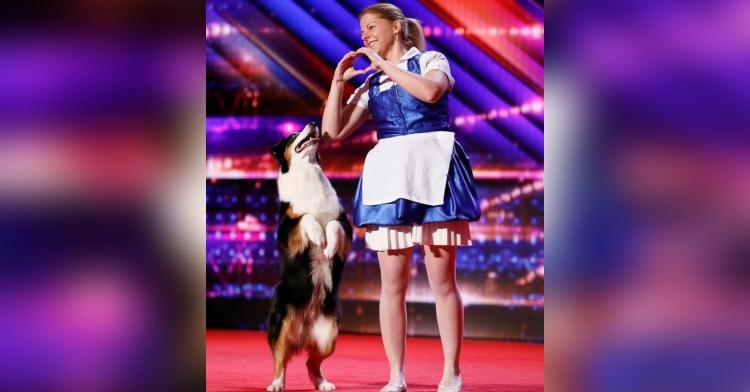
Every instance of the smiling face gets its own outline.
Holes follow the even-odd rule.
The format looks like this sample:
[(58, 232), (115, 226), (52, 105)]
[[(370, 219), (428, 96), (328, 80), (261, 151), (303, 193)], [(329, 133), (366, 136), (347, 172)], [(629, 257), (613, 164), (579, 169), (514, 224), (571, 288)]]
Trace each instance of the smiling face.
[(380, 56), (385, 58), (386, 54), (396, 41), (395, 34), (400, 33), (400, 26), (398, 22), (392, 22), (378, 17), (372, 13), (365, 13), (360, 20), (361, 33), (364, 46), (375, 50)]
[(277, 159), (281, 172), (286, 173), (293, 164), (303, 161), (316, 162), (320, 159), (317, 153), (318, 144), (320, 140), (320, 134), (316, 123), (309, 123), (302, 131), (293, 133), (286, 137), (281, 139), (278, 144), (272, 147), (269, 151), (273, 157)]

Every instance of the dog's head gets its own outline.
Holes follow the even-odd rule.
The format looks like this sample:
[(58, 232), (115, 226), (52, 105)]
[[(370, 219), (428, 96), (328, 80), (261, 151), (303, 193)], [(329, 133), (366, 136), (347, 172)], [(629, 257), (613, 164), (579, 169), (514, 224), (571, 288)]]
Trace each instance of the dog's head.
[(317, 151), (320, 138), (320, 133), (316, 123), (309, 123), (302, 131), (293, 133), (286, 137), (281, 139), (278, 144), (270, 148), (269, 152), (278, 161), (281, 173), (286, 173), (294, 163), (303, 162), (317, 163), (320, 159), (319, 155)]

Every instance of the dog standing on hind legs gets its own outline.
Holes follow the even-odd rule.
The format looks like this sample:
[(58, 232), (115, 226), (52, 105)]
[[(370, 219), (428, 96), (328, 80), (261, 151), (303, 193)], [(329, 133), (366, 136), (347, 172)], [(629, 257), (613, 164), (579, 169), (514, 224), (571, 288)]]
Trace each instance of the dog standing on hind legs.
[(284, 391), (286, 366), (291, 357), (304, 350), (308, 353), (307, 368), (309, 377), (317, 390), (334, 390), (335, 386), (326, 380), (321, 370), (321, 362), (333, 353), (337, 340), (339, 315), (338, 288), (346, 256), (351, 248), (352, 228), (335, 191), (319, 165), (318, 145), (320, 138), (318, 127), (312, 122), (301, 131), (291, 134), (269, 150), (279, 164), (278, 186), (280, 202), (279, 225), (277, 231), (277, 243), (281, 264), (281, 282), (276, 286), (268, 323), (268, 340), (274, 359), (274, 379), (267, 391)]

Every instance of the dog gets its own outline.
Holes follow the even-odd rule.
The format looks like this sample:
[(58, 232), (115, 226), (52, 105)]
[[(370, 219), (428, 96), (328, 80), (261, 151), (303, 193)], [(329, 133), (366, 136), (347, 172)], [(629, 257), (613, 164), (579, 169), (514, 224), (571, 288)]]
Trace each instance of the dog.
[(281, 266), (281, 281), (275, 288), (273, 300), (268, 320), (268, 340), (274, 359), (274, 381), (267, 387), (267, 391), (284, 391), (286, 365), (292, 357), (304, 350), (308, 353), (307, 367), (308, 375), (317, 390), (335, 390), (335, 386), (326, 380), (320, 368), (322, 361), (333, 353), (337, 342), (339, 316), (338, 289), (346, 257), (351, 248), (352, 228), (346, 213), (339, 201), (336, 193), (320, 167), (318, 148), (320, 137), (319, 130), (315, 123), (310, 123), (301, 131), (284, 138), (268, 151), (279, 163), (278, 189), (280, 201), (279, 225), (277, 231), (277, 243)]

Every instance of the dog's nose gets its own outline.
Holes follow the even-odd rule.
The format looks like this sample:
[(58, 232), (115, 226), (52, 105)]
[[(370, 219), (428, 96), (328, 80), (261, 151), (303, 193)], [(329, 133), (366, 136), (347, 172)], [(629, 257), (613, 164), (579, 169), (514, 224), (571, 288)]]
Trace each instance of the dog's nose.
[(306, 125), (308, 126), (315, 126), (316, 125), (315, 122), (310, 122), (310, 123)]

